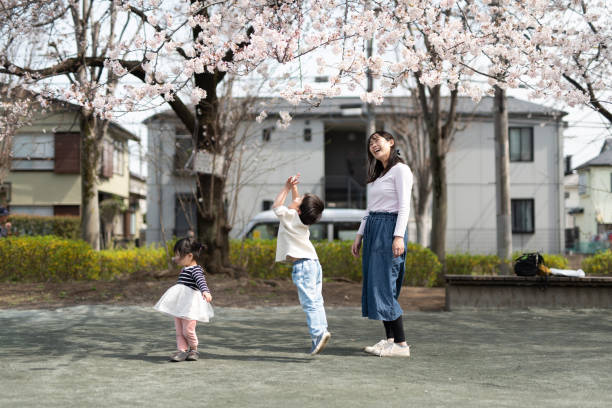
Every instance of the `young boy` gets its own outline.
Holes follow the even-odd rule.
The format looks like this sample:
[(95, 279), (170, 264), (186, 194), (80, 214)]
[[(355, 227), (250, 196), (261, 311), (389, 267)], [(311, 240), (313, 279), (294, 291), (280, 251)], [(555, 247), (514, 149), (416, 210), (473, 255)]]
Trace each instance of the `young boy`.
[[(331, 336), (327, 329), (327, 323), (322, 294), (322, 270), (315, 249), (309, 239), (310, 232), (308, 226), (319, 221), (324, 207), (322, 200), (314, 194), (299, 196), (297, 186), (300, 174), (288, 178), (283, 188), (274, 201), (273, 210), (280, 221), (277, 242), (276, 262), (289, 262), (293, 263), (292, 278), (297, 288), (299, 299), (306, 316), (312, 342), (311, 355), (319, 354), (325, 347)], [(290, 189), (292, 194), (292, 202), (287, 208), (284, 204)]]

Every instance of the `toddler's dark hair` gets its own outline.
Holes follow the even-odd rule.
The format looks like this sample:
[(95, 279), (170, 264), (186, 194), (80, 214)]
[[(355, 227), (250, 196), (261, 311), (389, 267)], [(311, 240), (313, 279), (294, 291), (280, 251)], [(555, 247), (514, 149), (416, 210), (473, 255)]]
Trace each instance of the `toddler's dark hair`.
[(183, 238), (177, 241), (174, 247), (174, 253), (179, 255), (179, 256), (183, 257), (190, 253), (193, 254), (194, 258), (198, 258), (204, 246), (198, 242), (194, 238), (186, 237), (188, 238)]
[(320, 220), (322, 213), (324, 209), (324, 204), (322, 200), (317, 196), (313, 194), (305, 194), (303, 198), (302, 202), (299, 207), (300, 211), (300, 219), (304, 225), (310, 225), (314, 224)]

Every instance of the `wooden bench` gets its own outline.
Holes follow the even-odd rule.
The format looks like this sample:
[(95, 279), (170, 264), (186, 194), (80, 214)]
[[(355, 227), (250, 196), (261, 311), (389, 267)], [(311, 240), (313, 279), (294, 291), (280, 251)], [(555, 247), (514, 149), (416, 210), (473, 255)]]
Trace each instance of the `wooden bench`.
[(577, 278), (554, 276), (547, 277), (491, 276), (446, 275), (446, 310), (473, 309), (524, 309), (532, 307), (545, 308), (571, 308), (575, 309), (584, 308), (612, 308), (612, 277), (593, 277)]

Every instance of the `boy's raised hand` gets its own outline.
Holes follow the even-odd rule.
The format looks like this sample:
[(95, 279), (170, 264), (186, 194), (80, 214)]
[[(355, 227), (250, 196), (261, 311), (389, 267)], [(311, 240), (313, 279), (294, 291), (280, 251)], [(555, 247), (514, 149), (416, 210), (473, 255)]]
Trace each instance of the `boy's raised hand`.
[(289, 190), (290, 190), (299, 183), (299, 181), (300, 173), (297, 173), (297, 174), (288, 178), (285, 184), (285, 187)]

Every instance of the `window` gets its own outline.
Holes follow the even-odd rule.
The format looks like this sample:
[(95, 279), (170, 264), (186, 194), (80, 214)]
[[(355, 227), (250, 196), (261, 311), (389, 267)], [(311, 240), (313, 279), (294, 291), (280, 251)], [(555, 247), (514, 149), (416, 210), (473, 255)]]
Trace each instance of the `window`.
[(13, 143), (12, 161), (11, 170), (54, 170), (54, 164), (55, 146), (53, 134), (20, 134), (14, 136)]
[(53, 215), (58, 216), (79, 216), (80, 214), (80, 206), (78, 205), (57, 205), (53, 206)]
[(269, 200), (263, 200), (262, 205), (262, 211), (266, 211), (271, 209), (272, 207), (273, 201)]
[(113, 173), (113, 145), (109, 140), (104, 140), (102, 144), (102, 150), (99, 165), (100, 176), (105, 177), (103, 178), (108, 178), (112, 177)]
[(186, 166), (193, 151), (193, 142), (191, 136), (187, 135), (177, 135), (175, 143), (174, 168), (178, 172), (187, 170)]
[(262, 131), (262, 139), (264, 142), (268, 142), (271, 140), (271, 136), (273, 128), (264, 128)]
[(189, 194), (177, 194), (175, 202), (175, 222), (174, 235), (178, 237), (187, 237), (192, 231), (197, 237), (197, 205), (195, 197)]
[(10, 210), (12, 214), (38, 215), (41, 216), (54, 216), (54, 206), (11, 206)]
[(579, 175), (578, 191), (579, 195), (583, 195), (587, 193), (588, 183), (588, 177), (589, 173), (587, 172), (580, 172)]
[(123, 175), (125, 162), (124, 155), (124, 143), (120, 141), (113, 141), (113, 173), (121, 176)]
[(529, 127), (517, 128), (519, 127), (509, 127), (509, 138), (510, 162), (529, 162), (533, 161), (533, 128)]
[(312, 141), (312, 132), (311, 128), (304, 128), (304, 133), (303, 138), (304, 136), (304, 141), (308, 142)]
[(334, 240), (353, 241), (355, 238), (360, 226), (360, 222), (339, 222), (334, 224)]
[(535, 229), (534, 214), (534, 199), (511, 199), (512, 233), (534, 233)]
[(55, 159), (54, 172), (58, 174), (80, 174), (80, 139), (81, 137), (79, 133), (56, 133), (54, 137), (55, 141), (54, 145), (55, 153)]
[(319, 241), (327, 239), (327, 224), (325, 223), (317, 223), (309, 226), (310, 235), (310, 239), (314, 241)]
[(261, 223), (256, 225), (248, 232), (247, 237), (249, 239), (272, 239), (276, 238), (278, 234), (279, 224), (278, 222), (268, 222), (266, 223)]
[(7, 205), (11, 200), (11, 184), (10, 182), (7, 182), (0, 184), (0, 206), (7, 206)]

